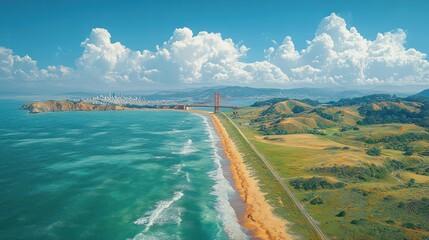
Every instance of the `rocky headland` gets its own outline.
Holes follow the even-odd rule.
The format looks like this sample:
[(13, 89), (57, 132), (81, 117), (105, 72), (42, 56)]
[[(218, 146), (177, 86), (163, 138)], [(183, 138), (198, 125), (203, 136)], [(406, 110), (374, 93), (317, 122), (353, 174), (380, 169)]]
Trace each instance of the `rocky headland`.
[(28, 110), (30, 114), (49, 112), (72, 111), (101, 111), (122, 110), (126, 110), (131, 109), (126, 107), (117, 105), (108, 105), (104, 104), (100, 105), (96, 105), (82, 102), (73, 102), (64, 100), (60, 101), (52, 100), (47, 101), (39, 102), (33, 102), (27, 103), (21, 106), (20, 110)]

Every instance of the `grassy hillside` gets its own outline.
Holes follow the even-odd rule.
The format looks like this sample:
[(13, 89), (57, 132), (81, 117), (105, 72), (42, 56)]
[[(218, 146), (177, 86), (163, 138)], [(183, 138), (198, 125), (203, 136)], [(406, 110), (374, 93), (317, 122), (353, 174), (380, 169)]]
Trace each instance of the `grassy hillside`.
[[(270, 162), (282, 178), (289, 183), (297, 197), (319, 224), (323, 232), (331, 239), (429, 239), (429, 152), (429, 133), (425, 120), (429, 104), (424, 101), (412, 101), (385, 95), (344, 100), (327, 104), (311, 104), (297, 100), (274, 101), (270, 103), (241, 109), (228, 113), (249, 139)], [(296, 106), (302, 107), (293, 111)]]

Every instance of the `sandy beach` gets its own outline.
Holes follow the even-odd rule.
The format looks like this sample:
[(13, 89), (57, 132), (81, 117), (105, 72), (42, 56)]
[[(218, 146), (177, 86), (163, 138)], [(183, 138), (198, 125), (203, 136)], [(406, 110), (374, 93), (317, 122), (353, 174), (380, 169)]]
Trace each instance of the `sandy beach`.
[(249, 170), (246, 166), (240, 154), (237, 150), (233, 141), (229, 138), (228, 134), (217, 117), (213, 114), (210, 115), (216, 130), (221, 138), (221, 142), (225, 152), (226, 156), (231, 163), (230, 167), (235, 184), (236, 187), (241, 197), (247, 206), (246, 212), (245, 216), (240, 216), (243, 218), (245, 227), (254, 233), (254, 237), (262, 239), (294, 239), (291, 235), (286, 232), (286, 221), (274, 215), (272, 208), (267, 202), (258, 185), (258, 181), (252, 177)]

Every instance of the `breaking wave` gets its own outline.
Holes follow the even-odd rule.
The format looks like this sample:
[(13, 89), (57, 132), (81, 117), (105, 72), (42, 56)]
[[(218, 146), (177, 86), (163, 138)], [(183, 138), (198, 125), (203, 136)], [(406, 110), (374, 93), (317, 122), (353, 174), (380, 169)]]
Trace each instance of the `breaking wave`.
[(145, 216), (134, 221), (134, 224), (139, 225), (145, 225), (145, 228), (142, 233), (148, 232), (151, 227), (155, 224), (158, 225), (163, 225), (167, 223), (173, 223), (180, 224), (181, 220), (181, 208), (170, 208), (173, 204), (184, 196), (183, 191), (178, 191), (174, 193), (173, 199), (168, 200), (164, 200), (157, 202), (155, 209), (146, 213)]
[(184, 174), (185, 177), (187, 182), (190, 183), (191, 181), (189, 175), (190, 174), (182, 169), (182, 168), (186, 166), (186, 164), (182, 163), (180, 164), (178, 164), (173, 166), (176, 170), (177, 171), (173, 173), (175, 174), (173, 175)]
[(223, 229), (227, 235), (229, 239), (248, 239), (248, 237), (239, 223), (237, 216), (233, 208), (230, 203), (230, 195), (235, 193), (235, 189), (231, 186), (229, 181), (224, 176), (221, 162), (221, 158), (217, 152), (218, 149), (217, 146), (220, 140), (217, 134), (213, 128), (208, 122), (207, 118), (204, 116), (204, 122), (206, 126), (206, 131), (209, 136), (209, 140), (211, 140), (213, 152), (212, 158), (216, 166), (215, 170), (210, 172), (209, 175), (211, 178), (215, 180), (215, 184), (213, 188), (212, 194), (216, 196), (217, 199), (216, 210), (218, 214), (218, 218), (221, 220)]
[(197, 151), (197, 149), (195, 148), (191, 139), (188, 139), (186, 143), (184, 145), (180, 151), (176, 152), (172, 152), (172, 154), (181, 155), (186, 155)]

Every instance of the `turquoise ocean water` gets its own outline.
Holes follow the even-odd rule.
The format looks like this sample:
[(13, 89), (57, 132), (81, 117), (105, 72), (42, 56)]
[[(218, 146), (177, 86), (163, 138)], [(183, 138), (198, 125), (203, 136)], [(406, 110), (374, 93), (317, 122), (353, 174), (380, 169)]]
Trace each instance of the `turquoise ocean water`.
[(96, 112), (62, 112), (31, 115), (18, 109), (23, 102), (0, 100), (0, 187), (0, 239), (248, 239), (248, 232), (238, 224), (237, 216), (244, 207), (230, 180), (227, 161), (223, 158), (223, 151), (219, 147), (219, 139), (211, 125), (210, 119), (200, 115), (169, 111), (118, 111)]

